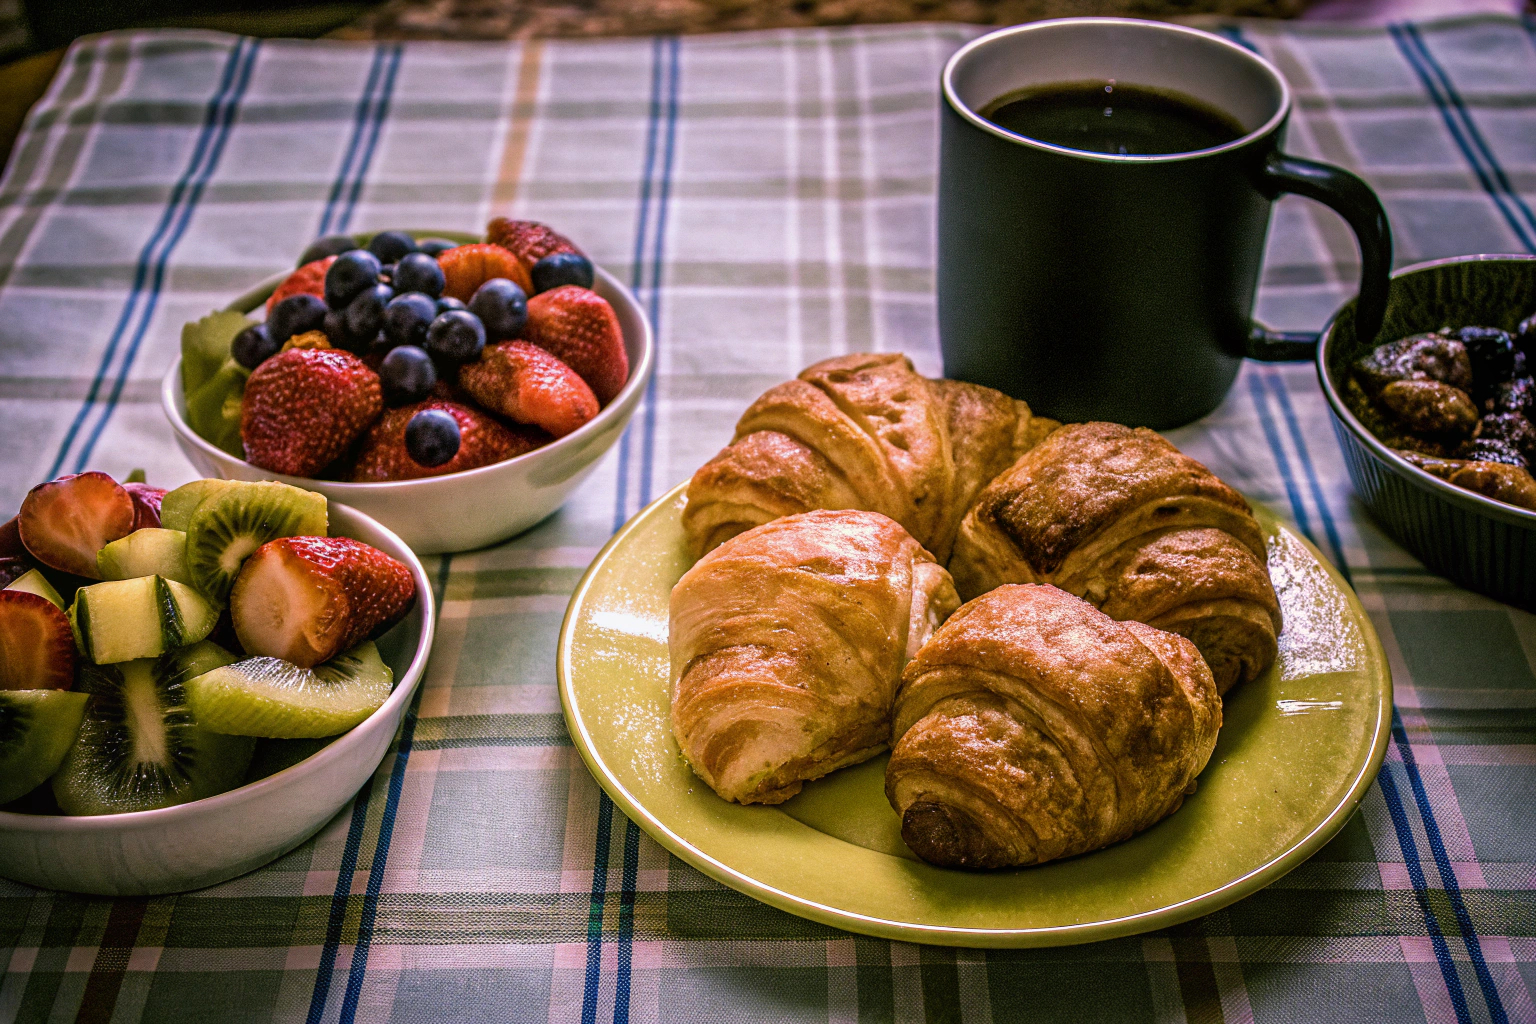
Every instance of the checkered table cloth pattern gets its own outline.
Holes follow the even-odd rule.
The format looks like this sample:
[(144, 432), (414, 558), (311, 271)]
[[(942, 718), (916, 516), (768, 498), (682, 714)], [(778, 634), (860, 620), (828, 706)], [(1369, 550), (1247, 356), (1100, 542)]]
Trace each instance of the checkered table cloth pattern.
[[(555, 223), (638, 290), (660, 332), (659, 372), (626, 437), (557, 517), (500, 548), (428, 561), (442, 593), (438, 640), (418, 704), (369, 787), (314, 839), (262, 871), (202, 892), (143, 900), (83, 899), (0, 881), (0, 1021), (1016, 1021), (1536, 1021), (1536, 617), (1453, 588), (1385, 539), (1353, 499), (1310, 365), (1247, 366), (1223, 407), (1173, 439), (1247, 494), (1286, 516), (1351, 576), (1389, 652), (1399, 707), (1386, 767), (1358, 814), (1323, 852), (1269, 889), (1185, 927), (1098, 945), (1016, 953), (931, 948), (855, 937), (767, 909), (669, 858), (601, 795), (565, 735), (555, 688), (555, 636), (569, 594), (601, 543), (625, 520), (715, 452), (749, 399), (818, 358), (855, 350), (906, 350), (926, 373), (939, 372), (933, 299), (933, 206), (938, 68), (975, 28), (927, 25), (710, 37), (487, 45), (264, 42), (188, 32), (112, 34), (78, 42), (28, 123), (0, 187), (0, 502), (13, 508), (34, 481), (89, 467), (173, 485), (191, 477), (157, 405), (157, 382), (177, 351), (178, 328), (284, 266), (318, 233), (388, 227), (475, 230), (497, 212)], [(1536, 252), (1536, 25), (1484, 18), (1369, 31), (1246, 23), (1221, 29), (1276, 62), (1298, 95), (1291, 151), (1359, 169), (1382, 194), (1396, 228), (1399, 263), (1467, 252)], [(1352, 290), (1358, 262), (1345, 225), (1321, 207), (1288, 197), (1276, 207), (1258, 313), (1275, 328), (1316, 328)]]

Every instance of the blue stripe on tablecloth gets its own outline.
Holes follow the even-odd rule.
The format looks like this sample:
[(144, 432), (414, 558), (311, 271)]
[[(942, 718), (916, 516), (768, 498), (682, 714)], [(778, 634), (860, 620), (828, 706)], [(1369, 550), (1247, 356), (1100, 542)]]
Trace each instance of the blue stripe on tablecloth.
[[(680, 70), (680, 40), (674, 36), (664, 41), (667, 62), (664, 145), (653, 233), (653, 247), (648, 294), (649, 313), (658, 346), (661, 339), (660, 294), (665, 258), (666, 226), (674, 164)], [(629, 1019), (634, 919), (638, 865), (639, 829), (633, 821), (626, 819), (620, 894), (614, 1024), (627, 1024)], [(656, 428), (657, 382), (660, 374), (654, 371), (648, 383), (644, 404), (638, 505), (643, 508), (651, 499)]]
[(217, 89), (207, 105), (202, 126), (188, 164), (175, 183), (158, 224), (138, 255), (133, 283), (82, 405), (67, 431), (46, 478), (58, 476), (94, 406), (117, 356), (118, 348), (140, 308), (141, 295), (145, 300), (145, 311), (132, 338), (113, 385), (107, 406), (76, 460), (77, 473), (84, 466), (122, 390), (123, 384), (158, 298), (168, 258), (179, 241), (207, 181), (216, 168), (241, 98), (247, 87), (260, 43), (254, 40), (239, 37), (227, 57)]
[[(1448, 858), (1437, 821), (1401, 718), (1393, 707), (1393, 733), (1430, 848), (1484, 998), (1493, 1024), (1508, 1024), (1500, 996), (1488, 970), (1479, 939)], [(1326, 535), (1335, 550), (1339, 568), (1348, 579), (1350, 575), (1334, 519), (1316, 475), (1308, 448), (1288, 396), (1273, 370), (1260, 371), (1270, 379), (1271, 388), (1288, 421), (1297, 456), (1307, 474), (1318, 513)], [(1438, 932), (1438, 923), (1430, 906), (1415, 840), (1407, 824), (1395, 786), (1388, 792), (1391, 781), (1383, 772), (1383, 790), (1393, 814), (1395, 828), (1400, 817), (1404, 827), (1397, 828), (1399, 841), (1428, 924)], [(1461, 1019), (1466, 1007), (1459, 976), (1447, 950), (1443, 961), (1437, 945), (1437, 957)], [(1277, 461), (1282, 461), (1282, 472), (1295, 501), (1288, 460), (1283, 462), (1276, 447)], [(1260, 414), (1266, 423), (1266, 435), (1271, 437), (1268, 412), (1261, 404)], [(1303, 527), (1310, 539), (1317, 540)]]
[(1438, 110), (1450, 134), (1485, 191), (1492, 200), (1513, 232), (1529, 252), (1536, 252), (1536, 234), (1528, 230), (1520, 215), (1522, 208), (1528, 221), (1531, 212), (1510, 186), (1507, 177), (1494, 159), (1480, 133), (1450, 88), (1448, 80), (1425, 46), (1417, 28), (1409, 23), (1389, 26), (1388, 30), (1402, 55), (1419, 79)]
[[(1428, 888), (1415, 842), (1394, 783), (1386, 771), (1378, 776), (1415, 894), (1436, 954), (1436, 958), (1456, 1012), (1459, 1024), (1470, 1024), (1465, 996), (1455, 964), (1428, 899)], [(1259, 378), (1265, 371), (1255, 366), (1248, 382), (1265, 437), (1283, 481), (1297, 525), (1310, 540), (1317, 543), (1292, 468), (1281, 442), (1280, 434)], [(1320, 488), (1313, 491), (1318, 501), (1318, 513), (1330, 538), (1338, 535)], [(1311, 459), (1298, 428), (1293, 434), (1299, 457), (1310, 468)], [(1419, 809), (1427, 835), (1435, 826), (1432, 811), (1426, 803)], [(1405, 769), (1416, 775), (1417, 771), (1410, 754), (1404, 757)], [(1349, 573), (1340, 548), (1339, 555), (1341, 572)], [(1476, 942), (1475, 936), (1467, 939), (1469, 951)], [(1406, 748), (1406, 736), (1398, 748)], [(1394, 723), (1400, 721), (1394, 708)]]
[(353, 129), (343, 155), (343, 159), (324, 208), (317, 234), (323, 236), (331, 232), (338, 205), (346, 191), (358, 150), (373, 108), (373, 98), (385, 64), (387, 47), (380, 45), (375, 47), (367, 78), (354, 115)]
[[(393, 831), (411, 751), (424, 687), (418, 687), (403, 720), (395, 760), (390, 773), (385, 807), (367, 881), (360, 917), (358, 935), (348, 970), (348, 979), (338, 1024), (354, 1024), (376, 919), (379, 896), (386, 871)], [(452, 562), (452, 554), (444, 554), (441, 558), (438, 574), (433, 588), (437, 612), (440, 617)]]
[[(1428, 898), (1428, 887), (1404, 807), (1388, 766), (1384, 766), (1377, 779), (1389, 811), (1414, 892), (1459, 1024), (1471, 1024), (1471, 1019), (1457, 969)], [(1393, 716), (1394, 741), (1401, 752), (1407, 744), (1396, 740), (1399, 717), (1394, 707)]]
[(582, 1024), (595, 1024), (600, 975), (602, 933), (613, 805), (606, 792), (600, 791), (595, 843), (594, 864), (589, 910), (585, 972), (581, 1018)]
[(351, 890), (373, 785), (371, 774), (355, 797), (349, 826), (330, 907), (326, 934), (305, 1024), (320, 1024), (328, 997), (344, 924), (347, 901)]
[(1327, 502), (1288, 393), (1277, 371), (1265, 370), (1263, 374), (1276, 401), (1279, 406), (1320, 518), (1337, 568), (1347, 581), (1352, 582), (1352, 576), (1335, 522), (1327, 506)]
[(390, 47), (382, 86), (375, 101), (357, 171), (352, 177), (344, 203), (334, 225), (337, 231), (344, 231), (348, 228), (355, 209), (389, 111), (396, 80), (403, 54), (403, 44), (395, 44)]

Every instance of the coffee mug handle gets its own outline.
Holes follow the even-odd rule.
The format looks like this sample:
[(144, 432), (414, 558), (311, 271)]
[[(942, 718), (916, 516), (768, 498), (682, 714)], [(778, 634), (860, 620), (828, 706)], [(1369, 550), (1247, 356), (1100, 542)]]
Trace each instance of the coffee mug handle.
[[(1381, 327), (1385, 315), (1392, 259), (1391, 227), (1379, 198), (1361, 178), (1341, 168), (1275, 152), (1262, 167), (1259, 189), (1272, 200), (1287, 192), (1318, 201), (1338, 212), (1354, 231), (1361, 251), (1361, 278), (1355, 318), (1357, 336), (1373, 340)], [(1264, 361), (1312, 359), (1320, 335), (1308, 332), (1273, 332), (1256, 325), (1249, 337), (1246, 355)]]

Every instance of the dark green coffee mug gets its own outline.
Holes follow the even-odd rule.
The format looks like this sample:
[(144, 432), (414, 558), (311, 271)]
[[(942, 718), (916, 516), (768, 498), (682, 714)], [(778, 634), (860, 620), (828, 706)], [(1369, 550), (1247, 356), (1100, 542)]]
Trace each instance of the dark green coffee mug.
[[(1389, 222), (1378, 198), (1361, 179), (1343, 169), (1286, 155), (1279, 150), (1292, 105), (1285, 79), (1263, 58), (1220, 36), (1174, 25), (1125, 19), (1082, 18), (1026, 24), (984, 35), (958, 50), (944, 67), (938, 207), (938, 311), (945, 375), (993, 387), (1028, 402), (1037, 413), (1068, 421), (1099, 419), (1162, 429), (1187, 423), (1215, 409), (1230, 388), (1243, 359), (1311, 359), (1316, 335), (1271, 333), (1250, 320), (1272, 203), (1283, 192), (1321, 201), (1346, 218), (1361, 249), (1360, 324), (1373, 337), (1384, 313), (1392, 253)], [(1187, 96), (1230, 115), (1246, 133), (1228, 144), (1189, 153), (1126, 155), (1084, 152), (1029, 139), (994, 125), (979, 113), (995, 100), (1031, 87), (1104, 79)]]

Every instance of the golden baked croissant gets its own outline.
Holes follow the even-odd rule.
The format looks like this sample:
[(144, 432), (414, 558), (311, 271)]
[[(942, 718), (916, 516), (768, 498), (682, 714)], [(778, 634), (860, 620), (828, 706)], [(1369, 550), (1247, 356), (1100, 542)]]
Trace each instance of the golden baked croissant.
[(947, 560), (961, 518), (980, 489), (1058, 424), (1032, 416), (1027, 405), (986, 387), (918, 375), (905, 355), (890, 353), (847, 355), (811, 365), (794, 380), (772, 387), (749, 407), (738, 422), (733, 443), (697, 471), (689, 485), (682, 524), (697, 556), (743, 531), (778, 517), (819, 508), (856, 508), (879, 512), (899, 522), (942, 563)]
[(941, 866), (975, 868), (1026, 866), (1093, 850), (1129, 838), (1177, 809), (1214, 750), (1222, 709), (1210, 671), (1188, 640), (1134, 621), (1118, 622), (1065, 591), (1046, 585), (1007, 585), (965, 604), (934, 634), (904, 671), (896, 699), (892, 752), (886, 774), (886, 795), (902, 819), (902, 838), (919, 857)]
[(714, 549), (683, 576), (671, 593), (669, 642), (672, 670), (672, 726), (681, 750), (698, 775), (722, 797), (743, 803), (780, 803), (799, 791), (803, 782), (866, 759), (888, 746), (894, 692), (903, 666), (959, 602), (948, 574), (896, 521), (872, 512), (821, 510), (782, 518), (739, 535)]
[(1006, 583), (1048, 583), (1088, 600), (1116, 619), (1132, 619), (1185, 636), (1197, 646), (1211, 668), (1220, 692), (1265, 670), (1277, 655), (1282, 616), (1268, 573), (1264, 537), (1244, 498), (1155, 432), (1107, 423), (1086, 423), (1060, 427), (987, 486), (963, 520), (949, 565), (959, 592), (966, 599)]

